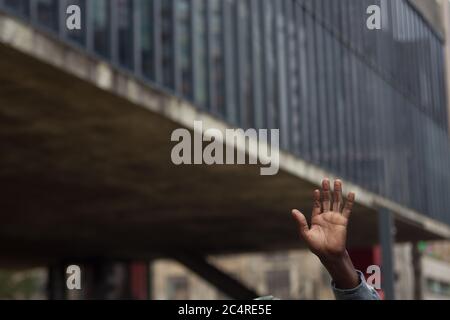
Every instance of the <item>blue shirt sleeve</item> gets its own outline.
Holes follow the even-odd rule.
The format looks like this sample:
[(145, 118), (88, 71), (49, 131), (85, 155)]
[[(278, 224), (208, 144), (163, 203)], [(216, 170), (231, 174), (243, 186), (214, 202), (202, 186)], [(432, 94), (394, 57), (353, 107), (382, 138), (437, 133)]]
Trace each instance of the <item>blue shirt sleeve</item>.
[(357, 271), (358, 275), (360, 279), (360, 284), (356, 288), (350, 289), (341, 289), (337, 288), (334, 282), (332, 282), (332, 286), (334, 294), (337, 300), (380, 300), (379, 296), (375, 289), (367, 284), (365, 280), (364, 276), (361, 271)]

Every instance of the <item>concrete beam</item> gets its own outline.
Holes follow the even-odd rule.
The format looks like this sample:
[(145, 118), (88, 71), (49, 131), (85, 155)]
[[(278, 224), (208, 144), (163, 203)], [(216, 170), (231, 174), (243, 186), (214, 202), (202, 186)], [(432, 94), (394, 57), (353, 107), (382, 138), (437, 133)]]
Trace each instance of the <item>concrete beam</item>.
[(416, 8), (417, 11), (421, 14), (424, 19), (432, 28), (441, 39), (445, 39), (445, 26), (443, 25), (447, 22), (441, 16), (443, 2), (448, 0), (408, 0), (411, 5)]
[[(289, 211), (296, 206), (308, 215), (311, 207), (311, 193), (323, 177), (336, 178), (331, 173), (285, 152), (280, 153), (280, 173), (274, 177), (261, 177), (256, 166), (173, 166), (170, 160), (170, 134), (177, 128), (183, 127), (193, 130), (194, 119), (202, 121), (204, 130), (215, 128), (223, 131), (229, 128), (228, 124), (153, 85), (141, 81), (89, 55), (36, 30), (13, 18), (0, 14), (0, 143), (6, 148), (0, 159), (0, 178), (5, 186), (1, 200), (0, 249), (2, 261), (46, 262), (69, 256), (80, 259), (91, 257), (146, 259), (161, 256), (168, 252), (194, 249), (203, 256), (210, 254), (295, 249), (305, 245), (299, 239)], [(397, 241), (450, 238), (450, 227), (345, 181), (345, 189), (357, 192), (357, 203), (350, 223), (349, 246), (360, 247), (378, 243), (378, 207), (391, 210), (397, 229)], [(250, 141), (250, 154), (256, 156), (258, 141)], [(235, 148), (245, 150), (242, 143)]]
[(258, 297), (258, 294), (227, 274), (211, 264), (204, 258), (195, 254), (177, 254), (173, 258), (207, 281), (229, 297), (234, 299), (245, 300), (254, 299)]

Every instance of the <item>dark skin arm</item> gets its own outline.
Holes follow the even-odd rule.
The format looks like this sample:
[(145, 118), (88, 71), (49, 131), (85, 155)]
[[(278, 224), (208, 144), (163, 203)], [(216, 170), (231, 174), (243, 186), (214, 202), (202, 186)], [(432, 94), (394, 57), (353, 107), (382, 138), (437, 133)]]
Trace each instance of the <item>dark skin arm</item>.
[(311, 223), (310, 228), (305, 217), (300, 211), (295, 209), (291, 211), (298, 224), (300, 236), (305, 240), (310, 250), (317, 256), (328, 271), (333, 279), (337, 287), (341, 289), (351, 289), (357, 287), (360, 281), (355, 269), (346, 249), (347, 226), (355, 198), (355, 194), (350, 191), (344, 205), (342, 197), (342, 183), (339, 179), (334, 182), (333, 193), (330, 187), (330, 180), (324, 179), (322, 183), (322, 191), (316, 189), (313, 194), (313, 205)]

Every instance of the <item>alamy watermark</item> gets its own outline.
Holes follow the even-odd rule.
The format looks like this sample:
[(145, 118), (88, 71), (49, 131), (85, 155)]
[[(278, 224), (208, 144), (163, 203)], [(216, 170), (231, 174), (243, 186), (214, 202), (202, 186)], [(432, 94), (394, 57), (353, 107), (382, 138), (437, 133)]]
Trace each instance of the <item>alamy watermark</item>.
[(77, 265), (71, 265), (67, 267), (66, 272), (67, 276), (66, 285), (68, 290), (81, 290), (81, 268)]
[(376, 265), (370, 265), (366, 270), (366, 274), (370, 275), (368, 276), (366, 281), (369, 285), (378, 290), (381, 290), (381, 270), (380, 266)]
[(235, 164), (244, 165), (248, 159), (248, 164), (254, 165), (261, 164), (260, 175), (274, 175), (278, 173), (279, 169), (279, 129), (248, 129), (244, 131), (243, 129), (225, 129), (224, 133), (217, 129), (208, 129), (203, 132), (203, 123), (200, 121), (194, 121), (194, 132), (193, 137), (189, 130), (182, 128), (174, 130), (171, 136), (171, 142), (179, 142), (172, 148), (171, 155), (171, 160), (176, 165), (197, 165), (201, 164), (212, 165), (231, 165)]
[(367, 8), (366, 12), (369, 16), (366, 21), (366, 25), (369, 30), (380, 30), (382, 27), (382, 20), (381, 7), (377, 5), (371, 5)]
[[(82, 18), (82, 12), (80, 6), (72, 4), (67, 7), (66, 12), (67, 15), (66, 20), (66, 26), (68, 30), (81, 30), (82, 26), (81, 20)], [(370, 30), (380, 30), (382, 27), (382, 9), (380, 5), (373, 4), (367, 7), (366, 12), (369, 16), (366, 21), (366, 27)]]
[(81, 8), (77, 5), (69, 5), (66, 10), (66, 14), (69, 16), (66, 19), (66, 26), (68, 30), (81, 30), (82, 25), (81, 16)]

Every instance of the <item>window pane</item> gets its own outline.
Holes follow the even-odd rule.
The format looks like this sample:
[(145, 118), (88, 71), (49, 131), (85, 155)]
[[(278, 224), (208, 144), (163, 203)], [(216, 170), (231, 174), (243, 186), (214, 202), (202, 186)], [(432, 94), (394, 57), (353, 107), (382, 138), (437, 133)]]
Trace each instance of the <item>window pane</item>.
[(263, 18), (263, 27), (264, 59), (265, 69), (264, 99), (266, 107), (266, 121), (268, 129), (276, 128), (275, 122), (276, 86), (275, 82), (276, 76), (276, 66), (275, 61), (276, 53), (274, 31), (275, 24), (274, 5), (272, 0), (264, 0), (262, 4)]
[(29, 11), (30, 1), (28, 0), (4, 0), (4, 3), (5, 7), (17, 13), (22, 15), (29, 16)]
[(178, 27), (177, 32), (177, 48), (179, 56), (179, 67), (181, 79), (181, 88), (182, 94), (188, 98), (193, 98), (192, 77), (192, 50), (191, 46), (192, 42), (191, 35), (191, 23), (190, 14), (191, 0), (179, 0), (177, 3), (177, 23)]
[(225, 116), (224, 80), (224, 72), (223, 41), (222, 0), (210, 0), (211, 6), (211, 51), (212, 75), (213, 96), (211, 101), (213, 108), (221, 114)]
[(238, 29), (237, 40), (238, 60), (236, 73), (238, 78), (237, 78), (239, 97), (240, 121), (240, 125), (245, 128), (254, 127), (253, 120), (253, 97), (251, 59), (251, 30), (250, 17), (249, 2), (246, 0), (237, 0), (237, 25)]
[(194, 0), (195, 7), (194, 12), (194, 34), (196, 47), (195, 48), (194, 64), (195, 66), (195, 100), (200, 106), (205, 106), (208, 97), (207, 90), (207, 70), (206, 66), (207, 58), (206, 43), (207, 45), (206, 24), (206, 4), (205, 0)]
[(110, 57), (110, 35), (109, 31), (110, 25), (110, 9), (109, 0), (90, 0), (89, 2), (92, 6), (93, 15), (92, 16), (94, 33), (93, 31), (94, 51), (100, 55), (106, 57)]
[(129, 0), (118, 0), (117, 16), (118, 34), (118, 44), (119, 48), (118, 53), (119, 63), (123, 66), (132, 70), (133, 66), (133, 1)]
[(174, 34), (173, 0), (163, 0), (161, 6), (161, 30), (162, 52), (162, 68), (163, 84), (168, 87), (173, 89), (175, 88), (174, 67), (174, 40), (175, 32)]
[(155, 79), (154, 60), (154, 0), (140, 0), (141, 28), (141, 54), (143, 74), (147, 77), (153, 80)]
[(49, 28), (53, 30), (58, 30), (58, 23), (59, 25), (58, 16), (58, 0), (37, 0), (36, 2), (37, 18), (38, 22), (43, 26)]

